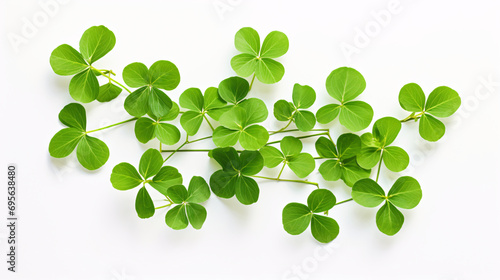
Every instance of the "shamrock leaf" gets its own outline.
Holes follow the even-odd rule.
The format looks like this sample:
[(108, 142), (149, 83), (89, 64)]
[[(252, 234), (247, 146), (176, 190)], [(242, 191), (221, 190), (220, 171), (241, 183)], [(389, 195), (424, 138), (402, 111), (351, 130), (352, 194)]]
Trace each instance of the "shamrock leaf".
[(369, 104), (361, 101), (351, 101), (362, 93), (366, 87), (366, 83), (364, 78), (359, 72), (352, 68), (346, 67), (341, 67), (331, 72), (326, 81), (326, 87), (329, 94), (331, 96), (340, 102), (340, 104), (331, 104), (324, 106), (317, 111), (316, 116), (319, 123), (325, 124), (331, 122), (338, 116), (341, 124), (351, 131), (359, 131), (364, 129), (369, 126), (373, 117), (373, 110)]
[(133, 189), (142, 184), (142, 186), (137, 193), (135, 205), (136, 211), (139, 217), (143, 219), (152, 217), (155, 212), (155, 207), (146, 186), (147, 183), (162, 194), (168, 197), (168, 190), (173, 186), (182, 184), (182, 177), (176, 168), (169, 166), (163, 166), (163, 159), (160, 152), (155, 149), (148, 149), (141, 157), (139, 165), (139, 171), (129, 163), (123, 162), (115, 166), (112, 171), (110, 180), (114, 188), (121, 191)]
[(316, 97), (316, 93), (310, 86), (295, 84), (293, 90), (292, 97), (293, 103), (282, 100), (278, 100), (274, 105), (274, 115), (277, 120), (282, 121), (289, 121), (289, 123), (294, 122), (299, 130), (304, 132), (312, 130), (316, 123), (316, 118), (313, 113), (307, 110), (302, 110), (309, 108), (314, 104)]
[(222, 111), (226, 104), (226, 102), (219, 96), (217, 88), (211, 87), (206, 90), (204, 96), (198, 88), (190, 88), (182, 93), (179, 99), (180, 106), (188, 110), (181, 116), (180, 121), (181, 125), (188, 135), (195, 135), (198, 131), (204, 118), (213, 130), (212, 125), (206, 117), (206, 113), (210, 116), (214, 111)]
[(303, 146), (300, 140), (291, 136), (286, 136), (281, 140), (280, 145), (281, 151), (271, 146), (266, 146), (260, 149), (260, 152), (263, 157), (265, 166), (271, 168), (275, 167), (281, 163), (283, 163), (283, 168), (287, 165), (298, 177), (303, 178), (309, 175), (315, 168), (315, 160), (309, 153), (301, 153)]
[(393, 117), (385, 117), (376, 121), (373, 126), (372, 133), (366, 133), (361, 136), (362, 143), (361, 150), (356, 159), (360, 166), (366, 169), (372, 169), (381, 159), (388, 169), (394, 172), (400, 172), (407, 168), (409, 161), (409, 156), (402, 148), (395, 146), (390, 146), (396, 138), (401, 129), (401, 122)]
[(146, 143), (153, 139), (153, 138), (157, 138), (161, 143), (168, 145), (173, 145), (177, 143), (180, 139), (180, 132), (178, 128), (174, 125), (163, 122), (174, 120), (179, 114), (179, 109), (178, 105), (174, 102), (172, 102), (172, 107), (168, 114), (161, 118), (154, 120), (155, 116), (151, 113), (149, 113), (150, 118), (146, 117), (142, 117), (137, 120), (135, 124), (135, 134), (137, 139), (142, 143)]
[(356, 182), (352, 189), (352, 197), (354, 201), (363, 206), (368, 207), (376, 207), (385, 201), (384, 205), (378, 211), (376, 217), (376, 224), (380, 231), (388, 235), (394, 235), (400, 230), (404, 222), (404, 217), (397, 207), (405, 209), (412, 209), (418, 205), (422, 197), (422, 192), (418, 181), (411, 177), (407, 176), (399, 177), (386, 196), (383, 189), (374, 181), (368, 178), (362, 179)]
[(189, 222), (196, 229), (200, 229), (205, 221), (207, 214), (206, 210), (202, 205), (198, 204), (204, 202), (210, 197), (210, 190), (208, 185), (202, 177), (194, 176), (191, 180), (187, 189), (182, 185), (177, 185), (170, 187), (166, 192), (174, 204), (179, 204), (168, 211), (165, 218), (166, 224), (173, 229), (178, 230), (186, 228)]
[[(267, 107), (263, 101), (257, 98), (243, 99), (246, 95), (247, 89), (241, 92), (241, 87), (237, 86), (228, 90), (228, 87), (221, 84), (218, 89), (223, 99), (235, 105), (220, 116), (219, 121), (221, 125), (214, 130), (213, 137), (214, 144), (219, 147), (226, 147), (233, 146), (239, 141), (242, 147), (247, 150), (257, 150), (265, 145), (269, 138), (269, 133), (264, 127), (255, 124), (266, 120), (268, 115)], [(238, 78), (246, 82), (240, 85), (249, 84), (243, 78)]]
[(316, 240), (322, 243), (326, 243), (330, 242), (336, 238), (339, 232), (339, 227), (337, 222), (333, 219), (329, 217), (317, 214), (316, 213), (326, 212), (335, 207), (336, 199), (332, 192), (326, 189), (317, 189), (310, 194), (307, 200), (307, 205), (299, 203), (290, 203), (284, 207), (282, 214), (282, 221), (285, 231), (292, 235), (298, 235), (305, 231), (311, 223), (311, 233)]
[(287, 36), (283, 33), (278, 31), (272, 31), (266, 36), (261, 48), (258, 32), (248, 26), (239, 30), (235, 36), (235, 48), (242, 53), (231, 58), (231, 66), (236, 73), (243, 77), (247, 77), (255, 73), (256, 78), (263, 83), (268, 84), (279, 82), (282, 78), (285, 71), (283, 65), (274, 59), (282, 56), (288, 51), (289, 43)]
[(362, 168), (356, 161), (356, 157), (359, 153), (361, 149), (361, 142), (360, 137), (354, 134), (348, 133), (346, 134), (342, 134), (337, 140), (337, 147), (332, 141), (325, 137), (320, 137), (315, 144), (316, 150), (319, 156), (328, 160), (324, 161), (319, 167), (319, 171), (323, 178), (328, 181), (335, 181), (342, 179), (348, 186), (352, 187), (355, 182), (370, 175), (371, 170)]
[(402, 121), (408, 121), (413, 119), (416, 121), (420, 120), (419, 125), (419, 133), (423, 139), (434, 142), (439, 140), (445, 134), (445, 125), (435, 117), (443, 118), (444, 117), (449, 117), (457, 111), (461, 104), (461, 99), (457, 92), (450, 88), (445, 86), (438, 87), (431, 92), (426, 100), (425, 95), (421, 87), (414, 83), (410, 83), (402, 87), (399, 96), (399, 103), (404, 110), (412, 112), (410, 116)]
[[(85, 31), (80, 40), (79, 46), (80, 52), (79, 52), (69, 45), (65, 44), (59, 46), (51, 53), (50, 64), (54, 72), (59, 75), (74, 75), (71, 80), (69, 86), (69, 92), (73, 99), (80, 102), (87, 103), (97, 99), (101, 102), (109, 101), (119, 95), (122, 90), (110, 86), (100, 89), (95, 70), (92, 64), (101, 58), (113, 49), (116, 41), (114, 34), (108, 28), (102, 26), (93, 26)], [(113, 93), (108, 92), (112, 87)]]
[(96, 170), (105, 164), (109, 157), (109, 150), (105, 143), (98, 139), (87, 135), (86, 128), (86, 114), (85, 109), (82, 105), (75, 103), (71, 103), (64, 107), (59, 114), (59, 120), (68, 127), (61, 130), (54, 135), (49, 144), (49, 151), (50, 155), (56, 158), (63, 158), (71, 154), (76, 147), (77, 158), (82, 166), (89, 170)]
[(170, 91), (176, 88), (180, 82), (180, 77), (178, 69), (172, 62), (161, 60), (151, 65), (149, 69), (143, 64), (138, 62), (132, 63), (126, 66), (123, 71), (123, 78), (125, 83), (132, 88), (138, 88), (125, 99), (124, 107), (129, 114), (137, 117), (141, 117), (149, 112), (156, 118), (161, 118), (168, 114), (172, 107), (172, 101), (161, 89)]
[(224, 198), (230, 198), (236, 195), (236, 198), (243, 204), (248, 205), (257, 202), (259, 195), (259, 188), (256, 182), (251, 176), (256, 174), (262, 170), (264, 163), (264, 161), (261, 155), (258, 151), (243, 151), (239, 156), (234, 148), (229, 147), (227, 148), (217, 148), (212, 151), (213, 158), (221, 165), (222, 169), (213, 173), (210, 179), (210, 186), (213, 192), (218, 196)]

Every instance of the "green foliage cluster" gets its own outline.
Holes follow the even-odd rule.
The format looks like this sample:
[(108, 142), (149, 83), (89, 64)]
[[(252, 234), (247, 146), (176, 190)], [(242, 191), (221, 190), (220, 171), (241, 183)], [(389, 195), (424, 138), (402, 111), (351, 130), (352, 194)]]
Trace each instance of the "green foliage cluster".
[[(208, 216), (204, 205), (212, 193), (221, 198), (228, 199), (234, 197), (244, 205), (255, 204), (260, 197), (259, 180), (270, 180), (305, 184), (317, 187), (308, 196), (306, 204), (293, 202), (284, 206), (282, 216), (283, 229), (291, 235), (301, 234), (310, 226), (312, 235), (318, 242), (327, 243), (335, 239), (339, 233), (339, 224), (331, 216), (339, 205), (352, 201), (364, 207), (376, 207), (382, 204), (375, 216), (375, 223), (381, 232), (392, 236), (402, 229), (405, 215), (398, 209), (412, 209), (418, 205), (422, 197), (422, 190), (417, 180), (408, 176), (400, 176), (387, 192), (378, 184), (382, 163), (392, 172), (401, 172), (408, 167), (411, 158), (404, 149), (394, 144), (403, 124), (412, 121), (419, 122), (419, 133), (424, 140), (437, 141), (445, 134), (445, 126), (438, 118), (450, 117), (462, 103), (457, 92), (445, 86), (438, 87), (426, 97), (421, 87), (413, 83), (405, 84), (399, 94), (399, 104), (411, 115), (401, 120), (388, 116), (375, 121), (370, 132), (359, 135), (354, 133), (367, 129), (372, 122), (374, 111), (370, 105), (357, 99), (366, 88), (366, 80), (357, 70), (347, 67), (336, 68), (327, 76), (325, 87), (327, 93), (337, 101), (323, 106), (315, 113), (310, 110), (316, 100), (316, 91), (310, 86), (296, 83), (293, 87), (291, 101), (280, 99), (273, 105), (273, 117), (284, 124), (280, 130), (268, 131), (261, 123), (268, 119), (269, 111), (265, 101), (249, 96), (255, 79), (265, 84), (278, 83), (284, 75), (286, 69), (276, 59), (286, 54), (289, 48), (288, 36), (278, 31), (270, 32), (261, 44), (258, 32), (248, 27), (240, 29), (235, 36), (235, 48), (242, 53), (231, 58), (231, 66), (238, 76), (230, 77), (203, 92), (197, 88), (189, 88), (180, 93), (177, 104), (166, 92), (175, 90), (180, 82), (180, 72), (173, 62), (161, 59), (149, 67), (139, 62), (130, 63), (122, 71), (123, 84), (116, 80), (113, 70), (96, 68), (93, 64), (112, 50), (116, 42), (114, 34), (104, 26), (94, 26), (85, 31), (80, 41), (79, 51), (66, 44), (57, 47), (51, 54), (50, 64), (57, 75), (74, 75), (69, 84), (69, 93), (74, 100), (82, 103), (111, 101), (125, 90), (128, 94), (123, 107), (133, 118), (101, 128), (87, 131), (87, 118), (85, 108), (79, 103), (67, 104), (59, 114), (59, 121), (66, 126), (54, 135), (49, 145), (49, 155), (58, 158), (66, 157), (76, 150), (77, 159), (85, 169), (94, 170), (103, 166), (109, 158), (109, 149), (105, 143), (89, 134), (129, 122), (135, 122), (134, 133), (140, 144), (156, 140), (160, 148), (146, 150), (140, 159), (138, 168), (124, 161), (113, 168), (110, 180), (115, 189), (125, 191), (139, 187), (136, 198), (135, 207), (138, 217), (144, 219), (152, 217), (159, 209), (169, 208), (165, 215), (165, 224), (177, 230), (190, 226), (199, 230)], [(175, 167), (166, 165), (170, 158), (180, 152), (204, 152), (221, 167), (209, 177), (209, 183), (200, 176), (191, 177), (187, 189), (183, 184), (183, 177)], [(339, 202), (330, 189), (333, 185), (322, 186), (307, 179), (317, 168), (325, 181), (344, 181), (339, 184), (351, 189), (351, 198)], [(338, 135), (334, 141), (329, 128), (316, 128), (317, 123), (328, 124), (338, 117), (339, 123), (351, 132)], [(304, 152), (302, 140), (306, 138), (316, 138), (315, 145), (316, 155)], [(190, 143), (212, 140), (211, 148), (192, 150), (184, 148)], [(280, 169), (276, 177), (259, 176), (264, 167)], [(213, 134), (193, 139), (204, 123), (212, 130)], [(285, 179), (280, 176), (287, 167), (298, 177)], [(160, 197), (160, 206), (152, 200), (151, 190)], [(187, 139), (179, 144), (183, 130)], [(161, 145), (170, 146), (177, 145), (174, 149), (163, 149)], [(269, 138), (286, 135), (273, 142)]]

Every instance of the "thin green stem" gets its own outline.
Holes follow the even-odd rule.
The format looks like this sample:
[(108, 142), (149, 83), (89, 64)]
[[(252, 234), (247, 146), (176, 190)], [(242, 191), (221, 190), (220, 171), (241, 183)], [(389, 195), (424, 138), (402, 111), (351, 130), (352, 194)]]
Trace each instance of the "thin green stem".
[(138, 119), (139, 118), (136, 117), (120, 122), (107, 126), (101, 128), (88, 131), (85, 133), (87, 134), (98, 131), (102, 130), (116, 126), (133, 121)]
[(313, 159), (317, 160), (324, 159), (323, 157), (314, 157)]
[(376, 182), (378, 182), (379, 177), (381, 169), (382, 162), (382, 158), (383, 156), (384, 150), (382, 150), (381, 155), (379, 161), (378, 169), (377, 171)]
[(172, 205), (174, 203), (170, 203), (162, 206), (156, 207), (154, 208), (156, 209), (160, 209), (168, 207)]
[(415, 113), (411, 113), (409, 116), (404, 119), (400, 120), (401, 123), (407, 122), (411, 120), (418, 120), (421, 116), (425, 114), (425, 112), (421, 112), (421, 113), (415, 115)]
[(335, 204), (335, 206), (338, 205), (348, 202), (353, 201), (353, 198), (349, 198), (351, 199), (347, 199), (339, 202)]
[(251, 82), (249, 86), (249, 92), (251, 90), (254, 82), (255, 78), (256, 75), (254, 74), (252, 78)]
[(172, 152), (170, 153), (177, 152), (209, 152), (213, 150), (209, 149), (168, 149), (166, 150), (161, 150), (161, 152)]
[[(187, 139), (184, 143), (179, 146), (176, 150), (172, 151), (170, 155), (164, 160), (164, 163), (169, 159), (183, 147), (187, 144), (189, 143)], [(163, 153), (163, 150), (162, 151)]]
[(213, 126), (209, 120), (204, 113), (203, 116), (206, 121), (210, 127), (213, 133), (214, 129), (215, 130)]
[(312, 182), (304, 180), (298, 180), (286, 179), (267, 177), (263, 176), (253, 175), (254, 176), (249, 176), (251, 177), (263, 179), (278, 181), (292, 182), (299, 183), (314, 185), (318, 188), (319, 188), (319, 184), (315, 182)]
[(269, 135), (271, 135), (285, 131), (291, 124), (293, 122), (293, 118), (291, 118), (287, 124), (285, 125), (287, 126), (285, 126), (279, 130), (272, 132), (269, 133)]
[(118, 85), (124, 89), (129, 93), (132, 93), (128, 88), (119, 82), (112, 78), (111, 77), (112, 70), (111, 72), (111, 69), (107, 75), (101, 70), (97, 69), (92, 66), (90, 66), (92, 70), (94, 70), (98, 72), (105, 77), (106, 77), (111, 81)]
[[(325, 132), (321, 133), (308, 135), (295, 137), (298, 139), (303, 139), (317, 136), (326, 135), (328, 134)], [(282, 141), (280, 140), (278, 140), (276, 141), (269, 142), (265, 145), (269, 145), (279, 143)]]
[(286, 162), (285, 160), (283, 163), (283, 165), (277, 177), (278, 181), (287, 163)]
[(189, 141), (187, 142), (189, 143), (193, 143), (204, 140), (209, 139), (213, 138), (211, 137), (213, 136), (208, 136), (206, 137), (205, 137)]

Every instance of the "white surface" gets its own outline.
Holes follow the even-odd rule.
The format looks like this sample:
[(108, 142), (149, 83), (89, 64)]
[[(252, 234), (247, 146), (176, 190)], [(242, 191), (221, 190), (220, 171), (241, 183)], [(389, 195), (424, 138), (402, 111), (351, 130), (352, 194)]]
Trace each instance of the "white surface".
[[(66, 1), (16, 50), (8, 38), (9, 34), (21, 35), (25, 21), (45, 13), (38, 1), (9, 1), (1, 2), (1, 140), (1, 171), (12, 161), (19, 168), (19, 273), (7, 273), (5, 264), (0, 265), (0, 279), (401, 279), (451, 280), (474, 279), (498, 279), (500, 226), (499, 127), (500, 83), (485, 89), (481, 80), (500, 81), (500, 29), (498, 1), (400, 1), (401, 10), (349, 60), (340, 49), (341, 44), (354, 44), (357, 29), (364, 30), (374, 19), (373, 13), (387, 8), (389, 1), (247, 1), (225, 0), (190, 1)], [(164, 224), (164, 211), (158, 211), (153, 219), (138, 220), (134, 208), (135, 191), (119, 192), (110, 187), (109, 176), (114, 164), (124, 161), (137, 165), (141, 154), (148, 146), (136, 142), (132, 123), (98, 134), (110, 147), (111, 155), (107, 164), (95, 173), (82, 170), (74, 156), (61, 160), (51, 159), (47, 150), (50, 139), (62, 126), (56, 118), (60, 109), (72, 101), (67, 90), (69, 78), (54, 75), (49, 64), (50, 51), (62, 43), (77, 46), (81, 35), (89, 26), (104, 24), (118, 37), (115, 49), (96, 64), (119, 73), (128, 63), (139, 61), (149, 65), (160, 59), (170, 60), (180, 68), (182, 82), (171, 95), (175, 101), (185, 88), (216, 86), (222, 79), (234, 75), (229, 63), (236, 51), (233, 45), (234, 34), (240, 27), (253, 26), (263, 37), (272, 30), (284, 31), (290, 39), (290, 51), (280, 60), (287, 70), (284, 79), (276, 85), (263, 85), (257, 82), (251, 94), (272, 103), (281, 98), (290, 99), (294, 82), (311, 85), (319, 96), (313, 110), (332, 100), (324, 88), (325, 78), (335, 68), (346, 65), (357, 68), (367, 79), (367, 90), (359, 97), (373, 106), (376, 118), (389, 115), (401, 118), (407, 116), (397, 102), (398, 91), (405, 83), (418, 82), (427, 94), (437, 86), (447, 85), (461, 93), (463, 105), (458, 114), (446, 120), (447, 134), (440, 142), (430, 145), (419, 139), (416, 125), (406, 125), (396, 143), (408, 150), (413, 162), (408, 173), (418, 179), (425, 193), (421, 204), (413, 210), (404, 211), (406, 219), (403, 229), (394, 237), (383, 236), (375, 226), (375, 209), (365, 209), (352, 203), (340, 206), (331, 213), (341, 226), (340, 236), (329, 246), (318, 245), (308, 232), (299, 236), (289, 236), (281, 227), (281, 209), (290, 201), (304, 202), (313, 186), (262, 181), (259, 202), (251, 206), (242, 206), (235, 199), (223, 200), (214, 196), (205, 204), (209, 215), (202, 230), (173, 231)], [(89, 130), (128, 118), (122, 108), (123, 96), (108, 104), (86, 104)], [(174, 157), (170, 164), (178, 167), (187, 181), (193, 174), (208, 177), (217, 166), (204, 155), (182, 154)], [(325, 183), (316, 171), (311, 177), (331, 189), (339, 200), (349, 197), (349, 189), (339, 182)], [(397, 177), (382, 169), (383, 184), (387, 190)], [(0, 253), (6, 252), (6, 226), (0, 226)], [(6, 213), (5, 193), (2, 189), (0, 197), (0, 213)], [(280, 125), (270, 115), (267, 127), (277, 129)], [(334, 128), (336, 137), (342, 130), (337, 123)], [(209, 131), (205, 126), (198, 136), (204, 136)], [(200, 142), (197, 147), (206, 147), (210, 142)], [(231, 8), (225, 11), (217, 10), (215, 6)], [(293, 272), (294, 267), (300, 268), (304, 274)]]

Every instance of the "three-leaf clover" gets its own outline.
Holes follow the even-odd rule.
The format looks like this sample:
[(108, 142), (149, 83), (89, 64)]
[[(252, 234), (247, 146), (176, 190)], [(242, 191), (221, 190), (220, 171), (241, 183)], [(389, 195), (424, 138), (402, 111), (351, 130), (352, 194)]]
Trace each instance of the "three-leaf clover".
[(376, 121), (373, 126), (372, 133), (366, 133), (361, 136), (362, 147), (357, 157), (357, 161), (360, 166), (367, 169), (372, 169), (381, 159), (388, 169), (394, 172), (399, 172), (405, 170), (409, 163), (409, 157), (405, 150), (396, 146), (389, 146), (395, 140), (401, 129), (401, 122), (393, 117), (385, 117)]
[(461, 104), (461, 99), (457, 92), (450, 88), (445, 86), (438, 87), (432, 91), (426, 100), (425, 95), (421, 87), (414, 83), (410, 83), (402, 87), (399, 96), (399, 103), (403, 109), (413, 113), (403, 121), (407, 121), (412, 119), (419, 120), (419, 133), (423, 139), (434, 142), (439, 140), (445, 133), (445, 125), (434, 117), (449, 117), (457, 111)]
[(352, 187), (355, 182), (363, 178), (369, 177), (371, 170), (360, 167), (356, 161), (356, 157), (359, 153), (361, 149), (361, 141), (359, 136), (350, 133), (346, 133), (339, 136), (337, 140), (337, 146), (329, 139), (325, 137), (321, 137), (316, 141), (315, 146), (317, 152), (320, 157), (328, 159), (320, 165), (318, 170), (324, 179), (328, 181), (335, 181), (342, 179), (348, 186)]
[(421, 188), (417, 180), (408, 176), (404, 176), (397, 179), (397, 180), (389, 191), (387, 195), (378, 183), (369, 178), (362, 179), (355, 183), (352, 189), (352, 197), (354, 201), (363, 206), (368, 207), (376, 207), (385, 201), (384, 205), (378, 210), (376, 217), (376, 223), (379, 230), (383, 233), (389, 235), (394, 235), (400, 230), (404, 222), (404, 217), (397, 207), (405, 209), (412, 209), (418, 205), (422, 197), (422, 193)]
[(178, 230), (186, 228), (189, 223), (196, 229), (200, 229), (205, 221), (206, 220), (207, 212), (205, 208), (201, 205), (199, 203), (205, 202), (210, 196), (210, 190), (208, 185), (202, 177), (197, 176), (193, 176), (190, 182), (187, 191), (184, 185), (177, 185), (170, 187), (167, 191), (168, 196), (173, 203), (178, 204), (170, 209), (165, 216), (165, 221), (167, 225), (173, 229)]
[(283, 100), (278, 100), (274, 105), (274, 115), (277, 120), (282, 121), (289, 121), (289, 123), (294, 122), (299, 130), (304, 132), (312, 130), (316, 123), (316, 118), (314, 114), (306, 109), (312, 106), (316, 99), (316, 92), (309, 86), (305, 85), (303, 86), (296, 83), (294, 86), (292, 96), (293, 103)]
[(54, 135), (49, 144), (49, 151), (50, 155), (56, 158), (63, 158), (71, 154), (75, 148), (78, 160), (83, 167), (90, 170), (96, 170), (105, 164), (109, 157), (109, 150), (106, 144), (102, 141), (94, 137), (88, 136), (86, 130), (86, 112), (84, 107), (77, 103), (72, 103), (65, 106), (59, 113), (59, 120), (68, 127), (61, 130)]
[(264, 160), (264, 165), (269, 168), (274, 168), (283, 162), (283, 168), (287, 165), (298, 177), (303, 178), (309, 175), (315, 168), (315, 160), (309, 153), (301, 153), (303, 146), (300, 140), (292, 136), (286, 136), (281, 140), (280, 145), (281, 151), (274, 147), (270, 146), (266, 146), (260, 149), (260, 152)]
[(129, 163), (123, 162), (114, 167), (110, 179), (113, 187), (118, 190), (130, 190), (142, 184), (137, 194), (135, 205), (136, 211), (139, 217), (143, 219), (152, 217), (155, 212), (155, 207), (152, 199), (145, 185), (148, 184), (168, 198), (168, 189), (173, 186), (182, 184), (182, 176), (175, 167), (167, 166), (163, 166), (163, 159), (160, 152), (155, 149), (148, 149), (141, 157), (139, 165), (139, 171)]
[(362, 101), (351, 101), (363, 92), (366, 87), (366, 83), (364, 78), (359, 72), (352, 68), (346, 67), (341, 67), (331, 72), (326, 81), (326, 87), (328, 94), (340, 102), (340, 104), (331, 104), (324, 106), (317, 111), (316, 116), (318, 122), (324, 124), (331, 122), (338, 116), (341, 124), (351, 131), (359, 131), (364, 129), (369, 126), (373, 117), (373, 110), (370, 105)]
[(285, 70), (282, 64), (274, 59), (282, 56), (288, 51), (289, 43), (287, 36), (283, 33), (278, 31), (273, 31), (268, 34), (261, 47), (260, 42), (260, 37), (256, 30), (246, 27), (239, 30), (235, 36), (235, 48), (242, 53), (235, 56), (231, 59), (231, 65), (234, 71), (239, 75), (243, 77), (248, 77), (254, 73), (258, 80), (266, 84), (270, 84), (275, 83), (281, 80), (284, 74)]
[(333, 218), (317, 214), (317, 213), (326, 212), (335, 206), (336, 202), (336, 199), (332, 192), (326, 189), (317, 189), (310, 194), (307, 200), (307, 205), (299, 203), (290, 203), (284, 207), (282, 214), (282, 221), (285, 231), (292, 235), (298, 235), (305, 231), (311, 223), (311, 231), (314, 238), (321, 243), (328, 243), (335, 239), (339, 233), (339, 225)]
[(123, 79), (126, 84), (133, 88), (138, 88), (127, 97), (124, 104), (126, 111), (131, 115), (137, 117), (141, 117), (146, 114), (149, 113), (155, 116), (155, 118), (160, 118), (168, 114), (172, 106), (172, 101), (161, 89), (169, 91), (175, 89), (180, 82), (180, 75), (178, 69), (172, 62), (161, 60), (151, 65), (149, 69), (142, 63), (137, 62), (127, 65), (123, 71)]
[(261, 171), (264, 165), (264, 161), (261, 155), (258, 151), (243, 151), (239, 156), (237, 151), (231, 147), (226, 148), (217, 148), (212, 151), (212, 157), (221, 165), (222, 169), (215, 172), (210, 178), (210, 187), (214, 194), (223, 198), (230, 198), (234, 196), (243, 204), (248, 205), (257, 202), (260, 190), (255, 180), (249, 176), (254, 175)]
[(135, 124), (135, 134), (137, 139), (142, 143), (146, 143), (153, 139), (153, 138), (157, 138), (161, 143), (168, 145), (173, 145), (177, 143), (180, 139), (180, 132), (178, 128), (174, 125), (164, 122), (174, 120), (179, 114), (179, 106), (174, 102), (172, 102), (172, 107), (168, 113), (164, 117), (158, 118), (151, 114), (149, 114), (149, 118), (147, 117), (142, 117), (137, 120)]
[(244, 99), (248, 93), (249, 89), (248, 81), (239, 77), (231, 77), (221, 82), (219, 86), (219, 93), (222, 99), (234, 105), (228, 111), (223, 113), (219, 119), (221, 126), (217, 127), (213, 134), (213, 143), (219, 147), (228, 147), (233, 146), (239, 141), (242, 147), (247, 150), (257, 150), (265, 145), (269, 138), (269, 133), (264, 127), (256, 124), (262, 122), (267, 119), (268, 113), (267, 107), (262, 100), (255, 98)]
[(69, 92), (73, 99), (80, 102), (87, 103), (97, 99), (102, 102), (111, 100), (120, 94), (121, 89), (110, 83), (99, 87), (99, 83), (96, 76), (101, 74), (91, 65), (113, 49), (116, 39), (112, 31), (101, 25), (102, 26), (94, 26), (86, 30), (83, 34), (80, 40), (79, 45), (80, 53), (69, 45), (65, 44), (59, 46), (51, 53), (50, 60), (50, 64), (54, 72), (59, 75), (74, 75), (71, 80), (69, 86)]
[(206, 90), (204, 96), (199, 88), (190, 88), (184, 91), (179, 98), (180, 106), (189, 110), (184, 112), (180, 119), (180, 123), (187, 134), (192, 136), (197, 133), (204, 118), (213, 130), (212, 125), (206, 117), (206, 113), (217, 121), (221, 114), (226, 111), (226, 102), (219, 96), (218, 89), (214, 87), (211, 87)]

